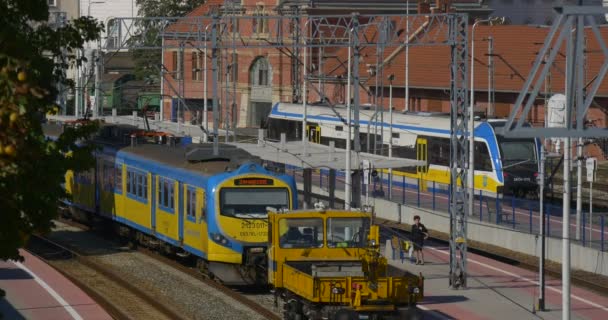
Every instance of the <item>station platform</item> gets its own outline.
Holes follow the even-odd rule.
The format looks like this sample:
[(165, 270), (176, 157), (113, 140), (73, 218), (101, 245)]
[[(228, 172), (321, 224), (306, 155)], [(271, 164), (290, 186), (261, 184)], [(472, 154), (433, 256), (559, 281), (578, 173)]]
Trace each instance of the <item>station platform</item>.
[[(421, 272), (425, 278), (425, 299), (418, 307), (425, 313), (425, 319), (468, 319), (472, 320), (489, 319), (562, 319), (561, 298), (561, 280), (546, 276), (546, 311), (534, 311), (539, 294), (538, 273), (493, 260), (476, 254), (468, 253), (467, 266), (469, 272), (466, 289), (450, 289), (448, 277), (449, 271), (449, 248), (432, 244), (424, 247), (425, 265), (416, 265), (408, 260), (388, 260), (391, 265), (417, 274)], [(576, 286), (571, 286), (571, 319), (608, 319), (608, 297)]]
[(46, 263), (25, 251), (21, 250), (21, 255), (26, 259), (23, 263), (8, 261), (0, 261), (0, 287), (6, 292), (6, 296), (0, 299), (0, 313), (3, 319), (26, 319), (30, 320), (47, 319), (76, 319), (93, 319), (98, 320), (113, 319), (110, 315), (90, 297), (74, 284)]

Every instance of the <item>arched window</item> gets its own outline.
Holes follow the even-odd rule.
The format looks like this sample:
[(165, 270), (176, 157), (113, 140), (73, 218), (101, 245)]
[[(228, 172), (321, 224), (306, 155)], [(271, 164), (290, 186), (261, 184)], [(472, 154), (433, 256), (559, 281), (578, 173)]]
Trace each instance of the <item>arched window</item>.
[(251, 70), (251, 84), (254, 86), (270, 86), (270, 67), (268, 61), (265, 57), (261, 57), (256, 59), (253, 64)]

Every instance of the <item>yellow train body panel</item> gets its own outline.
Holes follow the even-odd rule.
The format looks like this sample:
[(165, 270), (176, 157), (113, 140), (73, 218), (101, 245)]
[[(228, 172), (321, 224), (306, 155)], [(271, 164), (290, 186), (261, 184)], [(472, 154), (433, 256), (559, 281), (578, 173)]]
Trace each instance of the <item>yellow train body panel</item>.
[[(136, 200), (128, 196), (127, 192), (123, 192), (121, 196), (123, 201), (123, 205), (120, 211), (117, 212), (117, 216), (122, 218), (132, 223), (134, 223), (146, 228), (151, 228), (151, 217), (149, 213), (151, 212), (151, 196), (150, 175), (148, 172), (147, 189), (147, 199), (146, 203)], [(126, 176), (126, 172), (123, 170), (123, 176)]]
[[(208, 248), (208, 236), (207, 238), (208, 231), (207, 224), (203, 215), (205, 212), (205, 196), (204, 192), (201, 188), (195, 187), (196, 200), (195, 201), (195, 214), (194, 221), (187, 219), (184, 220), (184, 245), (186, 245), (202, 252), (207, 252)], [(187, 209), (187, 200), (185, 196), (183, 200), (183, 207)], [(186, 193), (191, 186), (184, 184), (184, 193)]]
[[(450, 173), (449, 168), (446, 168), (431, 166), (426, 173), (411, 173), (395, 170), (391, 171), (394, 176), (403, 176), (412, 179), (420, 179), (421, 183), (430, 183), (434, 182), (438, 184), (445, 185), (446, 189), (450, 182)], [(489, 173), (484, 173), (476, 172), (474, 178), (474, 185), (476, 190), (481, 190), (485, 192), (496, 193), (499, 187), (503, 186), (503, 183), (498, 181)], [(385, 169), (381, 169), (382, 173), (388, 174), (389, 170)], [(456, 182), (460, 183), (460, 179)]]
[[(156, 196), (156, 233), (160, 235), (176, 241), (180, 241), (179, 236), (179, 202), (177, 198), (177, 192), (175, 192), (175, 196), (174, 204), (173, 213), (169, 212), (165, 209), (161, 208), (159, 199)], [(160, 182), (161, 177), (157, 176), (155, 180), (156, 186), (155, 190), (159, 190)], [(173, 180), (173, 190), (178, 190), (179, 184), (177, 181)]]

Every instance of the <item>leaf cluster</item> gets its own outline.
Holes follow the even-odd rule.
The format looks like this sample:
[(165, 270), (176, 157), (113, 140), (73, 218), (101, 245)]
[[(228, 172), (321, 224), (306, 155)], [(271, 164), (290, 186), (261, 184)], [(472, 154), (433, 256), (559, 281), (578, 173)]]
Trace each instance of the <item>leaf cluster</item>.
[(85, 59), (76, 59), (75, 53), (85, 42), (97, 40), (103, 25), (88, 17), (79, 18), (58, 27), (47, 23), (49, 17), (47, 0), (0, 0), (0, 7), (0, 103), (0, 259), (20, 259), (18, 250), (33, 232), (47, 232), (52, 225), (51, 219), (56, 216), (59, 200), (66, 196), (61, 185), (67, 170), (83, 170), (93, 165), (92, 146), (82, 143), (96, 131), (96, 124), (83, 125), (77, 128), (69, 128), (54, 141), (46, 138), (42, 129), (42, 123), (47, 113), (56, 113), (59, 109), (54, 103), (58, 93), (56, 88), (59, 83), (69, 84), (65, 71), (69, 66), (83, 63)]
[[(206, 2), (203, 0), (137, 0), (136, 2), (139, 8), (139, 15), (147, 18), (158, 17), (180, 17), (185, 15)], [(137, 79), (152, 78), (157, 78), (159, 71), (158, 65), (161, 63), (161, 50), (146, 50), (138, 49), (133, 51), (135, 64), (135, 75)], [(143, 20), (138, 23), (138, 27), (142, 28), (142, 30), (146, 30), (145, 37), (142, 35), (134, 37), (134, 40), (149, 45), (156, 45), (160, 47), (161, 43), (161, 31), (165, 26), (161, 24), (162, 20)]]

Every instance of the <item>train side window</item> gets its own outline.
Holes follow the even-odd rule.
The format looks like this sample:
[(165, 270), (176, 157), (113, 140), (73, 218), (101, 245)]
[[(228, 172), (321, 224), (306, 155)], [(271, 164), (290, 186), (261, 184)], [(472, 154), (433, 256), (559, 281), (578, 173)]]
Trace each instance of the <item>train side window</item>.
[(123, 184), (122, 177), (122, 165), (116, 165), (115, 168), (115, 193), (122, 194), (122, 182)]
[(186, 207), (187, 219), (192, 222), (196, 222), (196, 192), (195, 188), (191, 187), (187, 187), (186, 202)]
[(428, 159), (430, 164), (438, 165), (443, 166), (449, 166), (450, 154), (450, 140), (446, 138), (428, 137)]
[(132, 169), (127, 169), (127, 195), (130, 197), (145, 203), (147, 203), (148, 196), (147, 193), (147, 173), (141, 172), (136, 171)]
[(174, 192), (175, 186), (173, 180), (165, 178), (159, 178), (159, 206), (162, 210), (170, 213), (174, 213)]
[(131, 190), (132, 184), (133, 173), (127, 170), (127, 192), (128, 194), (132, 193), (132, 188)]
[(474, 159), (475, 170), (480, 171), (486, 171), (490, 172), (493, 171), (492, 164), (487, 145), (485, 142), (477, 141), (475, 143), (475, 161)]

